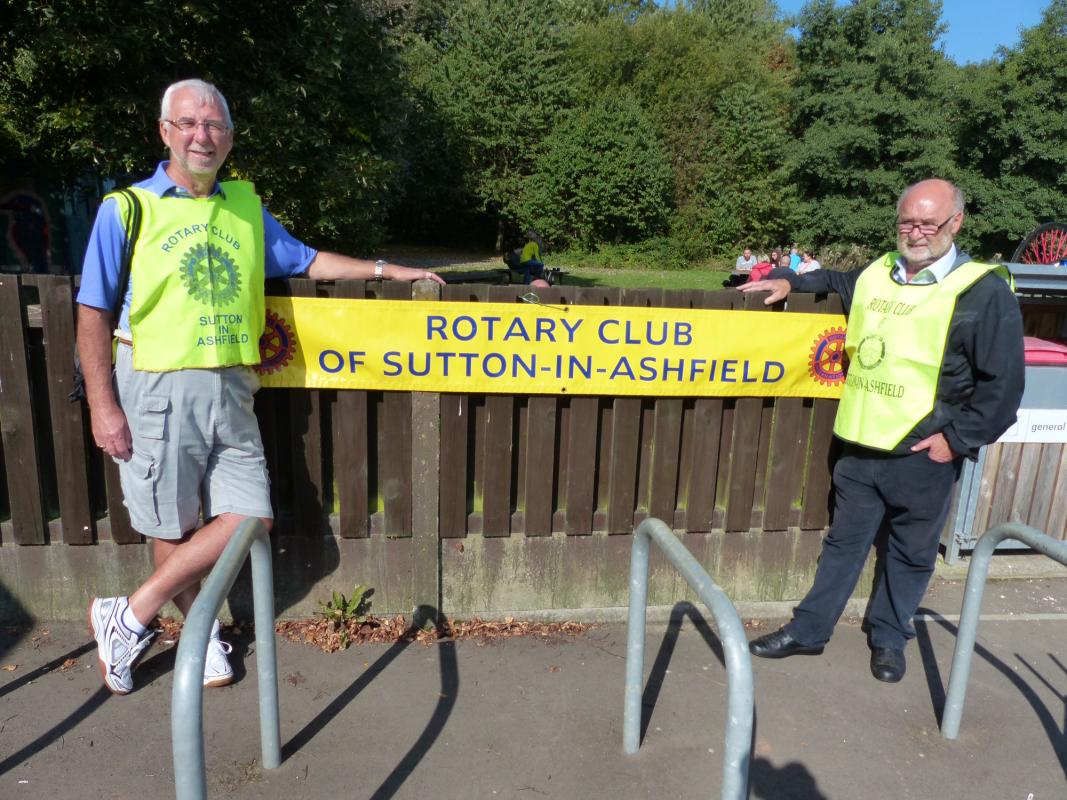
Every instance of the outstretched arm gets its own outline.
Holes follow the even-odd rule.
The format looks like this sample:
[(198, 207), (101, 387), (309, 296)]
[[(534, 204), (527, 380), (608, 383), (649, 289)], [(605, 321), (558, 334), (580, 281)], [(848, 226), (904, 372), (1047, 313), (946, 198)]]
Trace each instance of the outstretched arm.
[[(375, 261), (353, 258), (335, 253), (319, 251), (309, 266), (307, 273), (310, 278), (317, 280), (343, 280), (347, 279), (372, 280), (375, 276)], [(440, 284), (446, 283), (440, 276), (431, 271), (387, 263), (384, 268), (383, 277), (388, 280), (399, 281), (432, 280)]]
[(764, 304), (771, 305), (784, 299), (788, 296), (792, 289), (790, 282), (784, 279), (769, 279), (743, 284), (737, 287), (742, 293), (769, 292), (768, 297), (764, 300)]

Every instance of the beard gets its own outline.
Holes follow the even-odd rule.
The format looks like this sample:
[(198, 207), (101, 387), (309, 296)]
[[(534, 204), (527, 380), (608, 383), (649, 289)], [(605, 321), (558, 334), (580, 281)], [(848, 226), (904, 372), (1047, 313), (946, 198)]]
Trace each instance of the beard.
[(929, 266), (949, 252), (953, 241), (951, 237), (942, 234), (931, 237), (925, 237), (917, 243), (910, 241), (907, 236), (898, 236), (898, 249), (905, 261), (912, 265), (922, 267)]

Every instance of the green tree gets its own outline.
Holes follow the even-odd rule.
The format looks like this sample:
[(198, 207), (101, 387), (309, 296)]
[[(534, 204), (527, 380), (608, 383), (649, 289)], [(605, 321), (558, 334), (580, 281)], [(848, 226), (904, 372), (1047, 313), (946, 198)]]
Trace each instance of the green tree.
[(663, 232), (667, 220), (671, 174), (653, 129), (637, 102), (626, 95), (600, 98), (590, 109), (578, 110), (565, 117), (547, 138), (524, 189), (523, 222), (538, 229), (544, 237), (558, 245), (575, 245), (590, 249), (601, 243), (635, 242)]
[[(591, 102), (591, 98), (624, 90), (632, 92), (653, 124), (673, 172), (672, 203), (677, 210), (673, 226), (675, 238), (700, 243), (699, 252), (728, 252), (740, 241), (781, 226), (779, 212), (768, 218), (756, 206), (772, 197), (767, 185), (779, 182), (782, 130), (791, 70), (791, 58), (782, 23), (773, 4), (762, 0), (709, 0), (644, 14), (631, 19), (614, 15), (578, 30), (570, 55), (578, 79), (580, 104)], [(713, 207), (730, 194), (725, 207)], [(747, 196), (755, 203), (733, 201)]]
[(462, 187), (476, 209), (503, 221), (515, 221), (518, 189), (530, 171), (536, 147), (550, 131), (561, 112), (569, 106), (573, 94), (571, 77), (561, 58), (572, 30), (555, 0), (460, 0), (449, 8), (448, 20), (434, 43), (434, 57), (422, 57), (422, 68), (413, 72), (413, 81), (442, 119), (444, 138), (442, 148), (456, 160)]
[(858, 0), (840, 8), (831, 0), (813, 0), (799, 14), (795, 80), (792, 96), (793, 128), (798, 139), (790, 157), (791, 181), (799, 195), (794, 238), (815, 244), (858, 243), (874, 247), (891, 245), (895, 197), (907, 184), (929, 176), (954, 177), (953, 141), (945, 117), (949, 96), (951, 66), (935, 45), (943, 29), (938, 0)]
[(970, 217), (964, 231), (966, 241), (982, 254), (1010, 257), (1021, 239), (1040, 223), (1052, 220), (1067, 220), (1067, 117), (1061, 108), (1067, 93), (1067, 0), (1052, 0), (1038, 25), (1023, 32), (1018, 47), (1001, 51), (999, 59), (963, 69), (958, 85), (956, 112), (962, 185), (969, 198)]
[(162, 154), (156, 128), (160, 93), (169, 82), (196, 75), (217, 84), (228, 98), (235, 121), (235, 147), (227, 166), (232, 174), (253, 179), (272, 211), (302, 237), (317, 245), (365, 248), (380, 238), (395, 173), (396, 147), (404, 114), (398, 58), (384, 20), (355, 4), (335, 4), (312, 0), (254, 3), (243, 0), (202, 0), (179, 7), (156, 0), (104, 0), (62, 5), (24, 0), (6, 3), (0, 13), (0, 123), (19, 152), (59, 178), (72, 182), (90, 170), (103, 177), (143, 175)]
[(785, 126), (785, 109), (750, 103), (755, 91), (750, 85), (740, 84), (723, 93), (715, 107), (715, 124), (709, 132), (706, 154), (703, 160), (707, 167), (695, 193), (695, 201), (688, 208), (693, 220), (685, 226), (690, 238), (698, 237), (712, 253), (728, 253), (740, 246), (772, 247), (787, 241), (789, 234), (789, 212), (796, 200), (795, 192), (787, 179), (784, 164), (792, 140)]

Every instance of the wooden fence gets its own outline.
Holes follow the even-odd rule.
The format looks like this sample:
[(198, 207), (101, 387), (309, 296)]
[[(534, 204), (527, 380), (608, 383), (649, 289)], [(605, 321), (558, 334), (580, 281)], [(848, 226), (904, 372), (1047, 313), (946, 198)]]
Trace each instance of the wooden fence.
[[(612, 533), (625, 534), (649, 514), (687, 531), (822, 530), (828, 522), (828, 461), (835, 402), (794, 399), (642, 398), (441, 394), (440, 399), (440, 536), (453, 539), (470, 533), (488, 536)], [(86, 546), (107, 538), (119, 543), (138, 542), (122, 507), (116, 467), (93, 448), (84, 406), (67, 401), (73, 376), (74, 314), (72, 279), (53, 276), (0, 277), (0, 319), (4, 484), (0, 491), (0, 543), (34, 545), (56, 542)], [(328, 524), (340, 537), (410, 536), (412, 510), (410, 393), (316, 390), (261, 390), (256, 400), (273, 480), (272, 490), (281, 526), (316, 535)], [(739, 293), (558, 287), (539, 292), (545, 303), (715, 309), (765, 308)], [(411, 299), (409, 284), (295, 280), (273, 287), (273, 293), (323, 297)], [(441, 291), (443, 301), (516, 302), (524, 287), (450, 285)], [(837, 298), (797, 297), (792, 309), (841, 313)], [(769, 310), (766, 336), (775, 336)]]
[[(270, 466), (278, 535), (307, 539), (313, 549), (321, 540), (409, 539), (420, 524), (440, 550), (443, 542), (477, 536), (487, 539), (563, 537), (567, 542), (592, 535), (627, 535), (646, 516), (655, 516), (688, 533), (812, 532), (815, 544), (828, 523), (835, 401), (786, 398), (659, 398), (440, 394), (319, 390), (262, 390), (255, 398)], [(74, 286), (70, 277), (0, 275), (0, 466), (0, 546), (139, 544), (123, 507), (116, 466), (93, 446), (84, 406), (67, 400), (73, 376)], [(774, 313), (755, 298), (732, 291), (713, 292), (556, 287), (539, 292), (544, 303), (765, 311), (767, 341), (775, 338)], [(294, 280), (271, 287), (270, 294), (403, 300), (413, 297), (409, 284)], [(1025, 469), (1001, 474), (979, 515), (986, 526), (1035, 513), (1049, 519), (1048, 503), (1005, 502), (1002, 497), (1022, 498), (1032, 477)], [(441, 300), (467, 302), (518, 302), (526, 287), (449, 285), (440, 290)], [(789, 310), (840, 314), (839, 298), (796, 295)], [(1036, 467), (1063, 470), (1063, 452), (1050, 450)], [(437, 419), (412, 418), (413, 401), (437, 412)], [(435, 460), (428, 470), (416, 468), (427, 452)], [(433, 439), (415, 454), (413, 440)], [(422, 499), (422, 523), (413, 523)], [(427, 517), (425, 497), (434, 499)], [(781, 569), (791, 569), (787, 552)]]

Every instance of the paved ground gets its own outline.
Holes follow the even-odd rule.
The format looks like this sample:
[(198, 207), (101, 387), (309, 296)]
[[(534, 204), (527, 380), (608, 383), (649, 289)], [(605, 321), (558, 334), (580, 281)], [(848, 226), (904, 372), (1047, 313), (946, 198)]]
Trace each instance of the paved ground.
[[(359, 646), (333, 656), (283, 641), (278, 644), (284, 764), (274, 772), (259, 770), (254, 642), (236, 642), (237, 685), (207, 693), (205, 713), (209, 794), (242, 798), (710, 798), (719, 796), (726, 682), (717, 639), (709, 627), (686, 616), (679, 624), (650, 626), (646, 649), (646, 733), (640, 754), (626, 757), (621, 746), (625, 627), (612, 623), (569, 641), (514, 640), (490, 644)], [(870, 677), (865, 639), (856, 622), (843, 622), (823, 656), (755, 662), (756, 736), (751, 771), (751, 797), (798, 800), (903, 798), (1049, 800), (1067, 797), (1067, 601), (1067, 579), (1043, 578), (989, 584), (959, 740), (943, 741), (938, 730), (961, 596), (960, 583), (938, 583), (931, 589), (903, 683), (886, 686)], [(174, 650), (155, 645), (135, 674), (137, 690), (127, 698), (113, 697), (101, 688), (91, 641), (80, 626), (62, 624), (0, 635), (0, 777), (0, 798), (174, 796), (169, 723)]]

